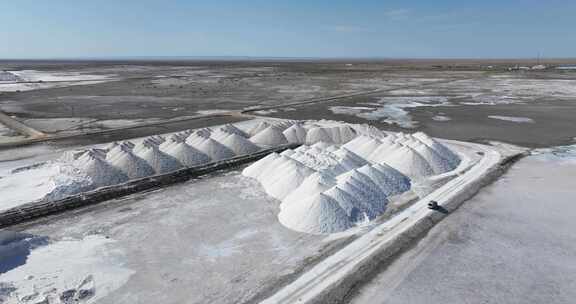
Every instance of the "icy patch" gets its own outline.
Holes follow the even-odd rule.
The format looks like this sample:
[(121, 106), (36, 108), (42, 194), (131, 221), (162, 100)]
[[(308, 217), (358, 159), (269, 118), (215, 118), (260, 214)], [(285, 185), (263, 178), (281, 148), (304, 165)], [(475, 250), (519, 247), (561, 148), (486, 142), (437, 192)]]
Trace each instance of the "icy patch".
[[(134, 272), (124, 266), (125, 257), (122, 251), (110, 245), (117, 241), (98, 235), (92, 235), (79, 239), (67, 239), (29, 248), (26, 253), (25, 263), (0, 275), (1, 280), (15, 289), (8, 296), (8, 303), (71, 303), (88, 302), (93, 303), (101, 299), (123, 285)], [(30, 239), (13, 240), (11, 248), (18, 251), (18, 245), (26, 244)]]
[(534, 120), (530, 118), (524, 117), (504, 116), (490, 115), (492, 116), (488, 116), (489, 118), (494, 119), (507, 121), (519, 123), (534, 123)]
[(450, 117), (443, 115), (437, 115), (433, 117), (432, 116), (432, 120), (441, 122), (450, 121), (451, 119)]
[(403, 128), (416, 128), (418, 124), (412, 117), (406, 109), (411, 108), (428, 107), (451, 106), (447, 97), (441, 96), (417, 96), (405, 97), (400, 96), (396, 97), (382, 97), (375, 103), (365, 103), (365, 105), (375, 106), (374, 108), (370, 107), (331, 107), (330, 110), (336, 114), (347, 114), (356, 116), (368, 120), (375, 121), (379, 121), (390, 124), (397, 125)]

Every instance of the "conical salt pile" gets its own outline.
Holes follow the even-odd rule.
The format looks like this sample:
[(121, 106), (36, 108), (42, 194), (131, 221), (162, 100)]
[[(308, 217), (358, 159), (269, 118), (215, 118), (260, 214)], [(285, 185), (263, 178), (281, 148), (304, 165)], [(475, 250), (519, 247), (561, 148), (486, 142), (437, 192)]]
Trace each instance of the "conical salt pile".
[(417, 139), (437, 152), (444, 159), (449, 162), (451, 170), (455, 169), (459, 164), (461, 160), (459, 156), (444, 145), (435, 140), (424, 133), (418, 132), (413, 134), (413, 137)]
[(186, 137), (182, 137), (182, 135), (178, 134), (171, 134), (164, 142), (159, 145), (160, 150), (165, 152), (170, 149), (170, 147), (178, 143), (185, 141)]
[[(387, 197), (399, 194), (404, 192), (410, 189), (410, 182), (408, 178), (404, 176), (400, 183), (396, 178), (393, 178), (370, 165), (366, 165), (358, 169), (358, 173), (359, 172), (367, 176), (374, 181), (375, 184), (379, 186), (382, 191)], [(402, 175), (395, 170), (398, 174)]]
[(288, 141), (288, 142), (293, 143), (298, 143), (300, 144), (305, 143), (307, 132), (307, 130), (300, 124), (294, 124), (282, 132)]
[(377, 148), (367, 157), (371, 162), (378, 163), (384, 162), (389, 155), (402, 148), (402, 145), (399, 144), (391, 141), (385, 140), (383, 140), (381, 145)]
[(288, 141), (281, 131), (277, 127), (270, 126), (259, 132), (250, 138), (250, 141), (258, 145), (267, 146), (277, 146), (289, 143)]
[(338, 186), (335, 186), (323, 192), (327, 196), (337, 201), (340, 206), (346, 213), (352, 223), (357, 223), (369, 217), (362, 212), (362, 207), (353, 196), (339, 188)]
[(259, 133), (265, 129), (270, 127), (271, 125), (271, 124), (265, 121), (261, 121), (263, 122), (260, 122), (255, 126), (248, 132), (250, 136), (253, 136)]
[(305, 200), (299, 201), (282, 209), (278, 216), (280, 222), (287, 227), (297, 231), (309, 233), (333, 233), (342, 231), (354, 227), (346, 213), (335, 200), (321, 193), (316, 195), (312, 196)]
[(249, 137), (247, 133), (241, 130), (237, 127), (231, 124), (227, 124), (222, 127), (218, 129), (225, 132), (226, 132), (230, 134), (235, 134), (245, 138)]
[(384, 163), (380, 163), (378, 164), (373, 164), (372, 167), (380, 172), (385, 175), (387, 179), (389, 184), (391, 184), (393, 189), (397, 189), (398, 193), (391, 193), (391, 195), (399, 194), (404, 192), (410, 190), (411, 186), (411, 181), (409, 177), (403, 174), (399, 171), (388, 165)]
[(256, 152), (261, 149), (253, 143), (247, 139), (237, 134), (230, 134), (227, 137), (219, 141), (222, 144), (234, 152), (237, 156), (250, 154)]
[(78, 163), (78, 169), (82, 171), (85, 175), (89, 177), (95, 187), (100, 187), (119, 184), (127, 181), (129, 177), (120, 170), (114, 167), (104, 160), (101, 155), (93, 151), (89, 151), (81, 156)]
[(276, 159), (281, 158), (279, 154), (274, 152), (270, 154), (249, 166), (245, 168), (242, 172), (243, 175), (257, 179), (259, 179), (259, 177)]
[(312, 195), (315, 195), (331, 188), (336, 184), (336, 179), (328, 175), (319, 172), (315, 172), (304, 179), (300, 186), (293, 191), (284, 198), (280, 207), (284, 208), (285, 205), (300, 201)]
[(107, 162), (112, 162), (117, 155), (122, 151), (128, 151), (132, 152), (134, 148), (134, 144), (128, 141), (125, 141), (120, 143), (107, 153), (106, 158)]
[(233, 151), (223, 145), (212, 138), (208, 138), (199, 144), (192, 146), (194, 148), (205, 154), (210, 157), (212, 161), (218, 161), (233, 158), (235, 155)]
[(133, 154), (131, 150), (127, 145), (121, 144), (115, 154), (112, 158), (108, 160), (110, 164), (119, 169), (128, 176), (129, 179), (137, 179), (146, 177), (151, 176), (155, 174), (155, 170), (143, 159)]
[(173, 157), (159, 150), (158, 146), (154, 144), (150, 143), (145, 143), (139, 151), (134, 154), (139, 157), (143, 159), (154, 169), (157, 174), (168, 173), (182, 168), (182, 164), (181, 164)]
[(357, 180), (351, 177), (345, 180), (339, 182), (337, 186), (342, 190), (354, 198), (354, 204), (368, 220), (372, 220), (384, 212), (386, 208), (388, 202), (386, 197), (384, 196), (377, 198), (364, 186)]
[(182, 141), (181, 141), (169, 147), (170, 148), (164, 152), (173, 157), (177, 160), (185, 167), (191, 167), (200, 165), (208, 163), (212, 160), (210, 157), (194, 148)]
[(412, 179), (419, 180), (429, 176), (434, 175), (434, 171), (427, 162), (422, 156), (412, 149), (406, 146), (402, 146), (401, 148), (397, 149), (392, 153), (388, 155), (384, 158), (384, 163), (390, 166), (404, 174)]
[(110, 143), (106, 145), (103, 149), (109, 152), (110, 151), (114, 149), (114, 148), (120, 144), (120, 143), (115, 141), (115, 142)]
[(160, 144), (162, 144), (157, 141), (159, 140), (149, 137), (147, 137), (145, 138), (134, 146), (133, 151), (136, 154), (140, 153), (142, 150), (146, 150), (147, 147), (154, 146), (159, 147)]
[(435, 174), (441, 174), (452, 170), (453, 169), (448, 161), (440, 156), (439, 154), (428, 146), (419, 141), (415, 140), (413, 141), (407, 142), (407, 145), (418, 153), (429, 163)]
[(271, 196), (280, 200), (281, 200), (291, 192), (298, 188), (305, 178), (314, 173), (314, 171), (295, 160), (281, 156), (280, 159), (280, 164), (272, 171), (268, 170), (258, 177), (267, 193)]
[(334, 132), (333, 138), (336, 143), (340, 144), (344, 144), (352, 140), (357, 137), (357, 132), (351, 127), (348, 125), (339, 125), (341, 126), (333, 127), (333, 129), (337, 129)]
[(342, 159), (342, 165), (346, 170), (346, 171), (354, 169), (362, 166), (368, 163), (365, 159), (343, 147), (339, 149), (332, 153), (336, 155), (341, 159)]
[(331, 136), (330, 131), (326, 128), (318, 127), (314, 127), (310, 129), (309, 129), (307, 133), (305, 143), (311, 145), (319, 142), (334, 143), (334, 141), (332, 137)]
[(196, 132), (189, 135), (186, 140), (186, 143), (192, 146), (195, 146), (200, 144), (209, 138), (210, 138), (210, 135), (206, 136), (206, 134), (201, 132)]

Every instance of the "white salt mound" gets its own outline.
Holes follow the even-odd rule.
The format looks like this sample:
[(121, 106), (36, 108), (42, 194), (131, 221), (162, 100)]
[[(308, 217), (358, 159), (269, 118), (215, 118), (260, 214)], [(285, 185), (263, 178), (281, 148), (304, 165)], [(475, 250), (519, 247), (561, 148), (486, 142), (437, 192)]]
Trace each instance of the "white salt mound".
[(443, 158), (435, 151), (428, 146), (418, 141), (407, 142), (408, 146), (413, 149), (425, 159), (433, 170), (435, 174), (441, 174), (452, 170), (453, 168), (447, 160)]
[(157, 174), (161, 174), (171, 172), (182, 168), (182, 164), (177, 160), (173, 157), (159, 150), (158, 146), (151, 144), (144, 145), (138, 152), (134, 153), (143, 159), (154, 169)]
[(327, 128), (318, 127), (314, 127), (310, 129), (309, 129), (307, 133), (305, 143), (309, 145), (311, 145), (319, 142), (334, 143), (334, 141), (331, 135), (331, 129)]
[(131, 150), (125, 146), (121, 146), (120, 150), (114, 155), (110, 161), (111, 165), (119, 169), (131, 179), (138, 179), (154, 175), (155, 171), (145, 160), (133, 154)]
[(110, 164), (99, 154), (92, 151), (89, 151), (81, 156), (78, 160), (79, 161), (77, 166), (79, 170), (89, 177), (94, 187), (100, 187), (114, 185), (128, 181), (128, 176), (121, 171)]
[(343, 231), (352, 227), (353, 225), (346, 213), (334, 199), (321, 193), (310, 197), (308, 199), (296, 202), (281, 210), (278, 216), (280, 222), (284, 225), (296, 231), (311, 233), (333, 233)]
[(434, 175), (434, 171), (427, 162), (422, 156), (412, 149), (406, 146), (402, 146), (398, 149), (397, 149), (385, 157), (384, 158), (384, 163), (390, 166), (399, 171), (403, 174), (415, 180), (421, 180), (429, 176)]
[(267, 146), (277, 146), (289, 143), (288, 141), (280, 129), (275, 127), (271, 126), (262, 130), (250, 138), (250, 141), (258, 145)]
[(242, 172), (243, 175), (246, 176), (253, 178), (258, 179), (259, 177), (274, 161), (275, 160), (281, 156), (279, 154), (274, 152), (269, 154), (265, 157), (245, 168)]
[(187, 167), (191, 167), (200, 165), (208, 163), (211, 161), (211, 158), (202, 152), (190, 146), (184, 142), (180, 142), (168, 147), (170, 148), (164, 152), (173, 157), (180, 162), (183, 166)]
[(235, 156), (234, 152), (225, 146), (210, 137), (202, 142), (196, 145), (191, 146), (194, 148), (210, 157), (212, 161), (218, 161), (232, 158)]
[(435, 140), (422, 132), (413, 133), (413, 137), (416, 138), (429, 147), (434, 150), (443, 158), (449, 163), (452, 169), (455, 169), (459, 165), (461, 160), (459, 156), (444, 145)]
[(260, 122), (255, 126), (248, 132), (250, 136), (253, 136), (270, 127), (271, 125), (271, 124), (265, 121), (261, 121), (263, 122)]
[(301, 144), (305, 143), (306, 139), (307, 131), (301, 124), (294, 124), (282, 132), (288, 141), (288, 142), (293, 143), (297, 143)]
[(249, 137), (249, 135), (245, 132), (235, 126), (231, 124), (226, 124), (226, 125), (218, 129), (220, 130), (230, 134), (235, 134), (245, 138)]
[(282, 156), (274, 162), (278, 164), (273, 171), (268, 170), (259, 176), (259, 180), (262, 184), (266, 192), (271, 196), (280, 200), (281, 200), (291, 192), (298, 188), (305, 178), (314, 173), (313, 170), (292, 159)]
[(247, 139), (237, 134), (229, 134), (227, 137), (219, 141), (223, 145), (233, 151), (235, 155), (239, 156), (249, 154), (256, 152), (261, 149), (253, 143)]
[(137, 154), (143, 150), (145, 150), (149, 147), (155, 146), (158, 147), (161, 143), (158, 142), (158, 140), (150, 137), (147, 137), (145, 138), (134, 146), (133, 151), (133, 152)]
[(307, 197), (321, 193), (333, 187), (336, 183), (336, 179), (329, 175), (319, 172), (315, 172), (304, 179), (300, 186), (293, 191), (285, 197), (281, 204), (281, 208), (283, 208), (287, 205), (307, 198)]

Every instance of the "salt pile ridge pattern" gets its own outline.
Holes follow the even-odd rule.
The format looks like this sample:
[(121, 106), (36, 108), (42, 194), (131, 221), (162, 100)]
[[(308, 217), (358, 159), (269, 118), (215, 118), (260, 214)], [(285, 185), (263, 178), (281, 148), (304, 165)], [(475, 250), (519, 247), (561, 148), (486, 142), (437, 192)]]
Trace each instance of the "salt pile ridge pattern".
[[(432, 176), (448, 172), (455, 169), (460, 161), (459, 157), (445, 146), (422, 133), (413, 135), (401, 134), (390, 135), (367, 128), (370, 133), (380, 135), (375, 137), (356, 130), (339, 137), (345, 144), (341, 146), (333, 145), (335, 134), (344, 134), (340, 132), (328, 131), (335, 128), (313, 128), (307, 130), (306, 140), (318, 140), (311, 146), (304, 145), (292, 150), (286, 150), (280, 154), (273, 153), (244, 169), (243, 175), (254, 178), (259, 181), (269, 195), (281, 201), (279, 221), (288, 228), (301, 232), (318, 234), (339, 232), (374, 219), (385, 212), (390, 198), (410, 190), (413, 183), (418, 183)], [(287, 138), (298, 138), (296, 131), (287, 131)], [(350, 140), (351, 134), (357, 134), (355, 138)]]
[[(130, 141), (114, 142), (106, 145), (102, 148), (94, 148), (64, 152), (56, 162), (60, 169), (57, 175), (50, 179), (54, 185), (53, 190), (44, 197), (49, 200), (57, 199), (105, 186), (120, 184), (130, 180), (143, 178), (159, 174), (168, 173), (182, 168), (202, 165), (215, 161), (223, 160), (256, 152), (263, 149), (248, 139), (248, 134), (232, 124), (228, 124), (216, 129), (206, 128), (178, 132), (165, 137), (157, 135), (144, 138), (135, 144)], [(273, 124), (279, 130), (290, 127), (294, 122)], [(267, 122), (265, 126), (273, 126)]]

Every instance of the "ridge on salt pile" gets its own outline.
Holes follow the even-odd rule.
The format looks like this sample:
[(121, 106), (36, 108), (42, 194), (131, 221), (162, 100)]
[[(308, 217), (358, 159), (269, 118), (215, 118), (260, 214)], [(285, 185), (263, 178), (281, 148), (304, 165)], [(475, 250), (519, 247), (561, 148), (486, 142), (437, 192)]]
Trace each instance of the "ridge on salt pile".
[(383, 143), (380, 140), (372, 137), (365, 136), (361, 136), (341, 146), (365, 159), (369, 159), (370, 155)]
[(95, 188), (119, 184), (128, 181), (128, 176), (121, 171), (120, 169), (116, 168), (110, 164), (99, 154), (92, 151), (88, 151), (79, 158), (76, 167), (87, 176), (88, 176)]
[[(277, 159), (280, 157), (280, 154), (274, 152), (269, 154), (265, 157), (255, 162), (249, 166), (247, 167), (242, 171), (242, 175), (253, 178), (259, 180), (259, 176)], [(281, 152), (283, 153), (290, 150), (285, 150), (287, 151)]]
[(371, 125), (364, 124), (358, 125), (359, 124), (355, 124), (351, 126), (358, 134), (358, 135), (362, 135), (371, 137), (380, 138), (385, 137), (388, 135), (386, 133), (379, 129)]
[(402, 146), (391, 153), (383, 157), (384, 163), (390, 166), (414, 180), (420, 180), (429, 176), (434, 175), (434, 172), (426, 160), (418, 153), (411, 148), (406, 146)]
[(297, 201), (300, 201), (308, 197), (325, 191), (333, 187), (337, 182), (335, 178), (326, 174), (319, 172), (314, 172), (314, 173), (305, 178), (298, 188), (297, 188), (285, 197), (282, 201), (280, 208), (284, 208), (286, 205), (291, 204)]
[(235, 134), (245, 138), (249, 137), (247, 133), (235, 126), (231, 124), (227, 124), (217, 130), (220, 130), (226, 132), (230, 134)]
[(380, 163), (385, 162), (386, 158), (391, 154), (400, 149), (404, 146), (395, 142), (388, 141), (384, 141), (378, 148), (375, 149), (373, 153), (368, 156), (369, 160), (375, 163)]
[(289, 143), (288, 141), (282, 132), (277, 127), (271, 126), (264, 129), (251, 137), (249, 140), (258, 145), (271, 146), (277, 146)]
[(209, 163), (211, 160), (211, 158), (202, 152), (192, 147), (183, 141), (181, 141), (172, 145), (166, 150), (164, 152), (173, 157), (180, 162), (183, 166), (187, 167), (191, 167), (203, 164)]
[(447, 147), (426, 134), (422, 132), (413, 133), (413, 137), (417, 139), (435, 151), (442, 157), (447, 161), (448, 161), (452, 169), (454, 169), (460, 164), (461, 160), (459, 156)]
[(121, 144), (117, 152), (108, 160), (111, 165), (117, 168), (127, 175), (129, 179), (137, 179), (146, 177), (151, 176), (155, 174), (155, 170), (143, 159), (135, 155), (127, 145)]
[(121, 150), (129, 151), (133, 152), (135, 146), (132, 142), (128, 141), (125, 141), (120, 143), (112, 149), (107, 152), (106, 156), (106, 160), (110, 162), (112, 161)]
[(206, 134), (201, 132), (197, 132), (190, 134), (186, 139), (186, 143), (192, 146), (195, 146), (200, 144), (210, 137), (210, 135), (205, 136), (207, 135)]
[(70, 163), (74, 162), (80, 158), (85, 152), (86, 154), (86, 150), (68, 150), (70, 151), (65, 151), (58, 159), (58, 161), (66, 163)]
[(441, 174), (450, 171), (454, 169), (447, 160), (443, 158), (435, 151), (428, 146), (419, 141), (414, 139), (415, 140), (406, 142), (406, 145), (413, 149), (423, 157), (429, 164), (433, 170), (435, 174)]
[(320, 193), (304, 200), (298, 201), (281, 210), (278, 216), (280, 222), (287, 227), (297, 231), (311, 233), (333, 233), (343, 231), (354, 226), (346, 213), (334, 199), (326, 195)]
[(388, 201), (386, 197), (384, 196), (375, 199), (373, 194), (355, 178), (351, 177), (338, 183), (337, 187), (348, 194), (353, 198), (354, 206), (359, 209), (364, 218), (371, 220), (379, 216), (385, 211)]
[(291, 126), (282, 132), (288, 141), (288, 142), (293, 143), (297, 143), (301, 144), (305, 143), (306, 139), (307, 131), (300, 123), (296, 123)]
[(351, 183), (358, 186), (356, 187), (363, 192), (365, 196), (366, 202), (373, 204), (373, 202), (381, 201), (382, 200), (387, 201), (387, 197), (382, 190), (380, 186), (375, 183), (370, 177), (360, 172), (356, 169), (337, 176), (337, 182), (353, 182)]
[(305, 178), (314, 173), (314, 170), (293, 159), (283, 156), (282, 155), (271, 164), (273, 165), (272, 170), (268, 169), (263, 174), (259, 176), (259, 180), (268, 194), (273, 197), (281, 200), (291, 192), (298, 188)]
[(185, 136), (183, 139), (182, 135), (176, 133), (169, 136), (164, 142), (159, 145), (160, 150), (165, 152), (169, 150), (171, 146), (172, 146), (185, 140)]
[[(385, 195), (388, 197), (395, 195), (400, 194), (409, 190), (411, 185), (409, 178), (403, 175), (399, 171), (395, 170), (388, 166), (381, 165), (382, 169), (377, 169), (375, 165), (366, 165), (358, 169), (358, 173), (359, 172), (367, 176), (374, 181), (375, 184), (378, 185)], [(388, 174), (383, 172), (383, 170), (388, 171)]]
[(272, 126), (271, 124), (265, 121), (261, 121), (248, 132), (249, 136), (253, 136), (268, 128)]
[(220, 129), (216, 129), (210, 136), (210, 138), (211, 138), (219, 142), (220, 142), (232, 134)]
[(116, 141), (113, 142), (108, 144), (103, 148), (103, 149), (109, 152), (119, 145), (120, 143)]
[(347, 160), (339, 158), (338, 156), (332, 153), (322, 150), (311, 148), (303, 152), (298, 151), (293, 153), (289, 155), (289, 157), (296, 160), (310, 168), (316, 171), (319, 171), (327, 174), (336, 175), (340, 174), (346, 171), (345, 167), (343, 166), (342, 162)]
[(149, 137), (147, 137), (145, 138), (134, 146), (133, 151), (136, 155), (137, 154), (148, 147), (154, 146), (159, 147), (160, 143), (156, 139)]
[(210, 157), (212, 161), (217, 161), (232, 158), (235, 156), (233, 151), (228, 148), (210, 137), (202, 142), (196, 145), (192, 146), (194, 148), (205, 154)]
[(246, 138), (234, 133), (219, 141), (223, 145), (233, 151), (237, 156), (242, 155), (250, 154), (260, 150), (260, 148)]
[(334, 143), (334, 141), (328, 129), (326, 128), (318, 127), (314, 127), (309, 129), (306, 135), (305, 143), (310, 145), (315, 143), (322, 142), (330, 143)]
[(323, 192), (323, 194), (337, 201), (340, 206), (346, 213), (352, 223), (359, 223), (367, 219), (369, 217), (364, 213), (362, 211), (362, 207), (352, 195), (344, 191), (337, 185)]
[(334, 127), (330, 128), (333, 129), (332, 134), (333, 141), (339, 144), (344, 144), (352, 140), (357, 137), (357, 132), (351, 127), (348, 125), (341, 125), (339, 126)]
[(181, 164), (173, 157), (161, 151), (160, 150), (157, 145), (156, 145), (147, 141), (138, 152), (135, 152), (135, 155), (143, 159), (154, 169), (157, 174), (160, 174), (174, 171), (182, 168), (182, 164)]

